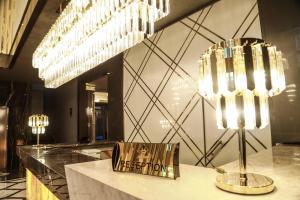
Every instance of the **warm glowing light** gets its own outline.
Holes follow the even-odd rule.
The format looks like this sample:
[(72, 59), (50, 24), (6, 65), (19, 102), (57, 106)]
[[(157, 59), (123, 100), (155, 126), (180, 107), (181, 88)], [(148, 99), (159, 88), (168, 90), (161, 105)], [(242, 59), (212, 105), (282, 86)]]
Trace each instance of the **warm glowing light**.
[(32, 127), (32, 133), (35, 134), (44, 134), (45, 132), (45, 126), (46, 128), (49, 124), (48, 116), (44, 115), (36, 114), (37, 115), (33, 115), (29, 117), (28, 126)]
[(219, 48), (216, 50), (217, 68), (217, 76), (219, 77), (218, 80), (218, 84), (219, 92), (224, 94), (228, 92), (228, 85), (226, 76), (226, 67), (224, 55), (224, 50), (223, 48)]
[(228, 126), (232, 128), (233, 129), (238, 129), (238, 112), (236, 106), (235, 96), (236, 95), (232, 94), (228, 96), (227, 95), (226, 102), (226, 116), (225, 116), (227, 120)]
[(237, 92), (243, 92), (247, 90), (247, 82), (245, 65), (244, 56), (244, 51), (242, 46), (239, 45), (232, 48), (233, 50), (233, 54), (234, 80)]
[(169, 14), (169, 0), (87, 0), (81, 1), (75, 0), (71, 0), (63, 11), (33, 54), (33, 66), (39, 69), (39, 77), (45, 81), (45, 86), (49, 88), (55, 88), (65, 83), (100, 64), (112, 57), (142, 41), (145, 38), (151, 36), (154, 32), (154, 23), (165, 16)]
[(253, 73), (255, 85), (255, 93), (257, 96), (261, 95), (265, 95), (267, 91), (265, 84), (266, 86), (265, 74), (263, 58), (262, 51), (262, 44), (258, 44), (251, 46), (252, 48), (253, 61), (254, 73)]
[(269, 123), (269, 113), (268, 100), (268, 96), (260, 96), (260, 109), (261, 123), (261, 127), (259, 128), (263, 128), (266, 127)]
[(280, 51), (276, 51), (276, 47), (275, 46), (267, 47), (268, 51), (270, 65), (271, 75), (272, 90), (270, 92), (270, 96), (276, 95), (280, 93), (285, 89), (286, 85), (284, 76), (283, 61), (282, 54)]
[(4, 132), (6, 127), (2, 124), (0, 124), (0, 133)]
[(248, 129), (253, 129), (256, 125), (255, 106), (254, 97), (252, 92), (248, 90), (243, 94), (244, 106), (244, 108), (243, 113), (244, 111), (245, 124), (245, 128)]
[[(262, 128), (266, 127), (269, 123), (269, 115), (268, 98), (272, 96), (280, 94), (285, 88), (285, 80), (282, 53), (276, 49), (276, 47), (266, 43), (263, 40), (251, 38), (244, 38), (240, 39), (232, 39), (228, 41), (223, 41), (214, 45), (203, 54), (199, 61), (199, 91), (201, 95), (209, 99), (216, 98), (216, 116), (218, 128), (229, 128), (234, 129), (243, 128), (247, 129)], [(289, 86), (289, 92), (295, 91), (295, 84)], [(288, 93), (288, 97), (295, 97), (295, 94)]]

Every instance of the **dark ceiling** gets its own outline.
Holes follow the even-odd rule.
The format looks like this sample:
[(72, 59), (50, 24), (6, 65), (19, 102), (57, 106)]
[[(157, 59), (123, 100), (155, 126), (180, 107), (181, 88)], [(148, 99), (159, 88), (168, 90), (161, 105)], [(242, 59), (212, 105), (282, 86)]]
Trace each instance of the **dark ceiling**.
[[(50, 27), (55, 21), (58, 16), (57, 10), (58, 10), (60, 3), (64, 0), (47, 0), (47, 1), (31, 31), (26, 41), (17, 58), (15, 63), (11, 69), (0, 69), (0, 81), (10, 81), (33, 82), (38, 82), (42, 81), (38, 78), (38, 70), (33, 68), (32, 67), (32, 55), (34, 51), (38, 45), (50, 28)], [(156, 23), (155, 28), (157, 31), (192, 13), (216, 1), (217, 0), (170, 0), (171, 13), (166, 17)]]
[(104, 76), (103, 76), (91, 82), (88, 83), (96, 85), (95, 91), (98, 92), (107, 92), (108, 90), (108, 75)]

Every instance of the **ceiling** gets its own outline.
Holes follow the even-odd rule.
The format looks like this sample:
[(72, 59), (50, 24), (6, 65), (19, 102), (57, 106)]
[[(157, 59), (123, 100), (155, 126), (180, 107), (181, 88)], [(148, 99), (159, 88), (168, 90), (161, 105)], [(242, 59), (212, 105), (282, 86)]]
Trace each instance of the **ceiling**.
[[(32, 82), (42, 82), (38, 77), (38, 70), (32, 67), (32, 55), (34, 51), (38, 45), (50, 28), (55, 21), (59, 14), (57, 13), (60, 3), (64, 0), (47, 0), (45, 5), (37, 19), (26, 41), (17, 58), (15, 63), (11, 69), (0, 69), (0, 81), (9, 81)], [(155, 30), (159, 30), (194, 12), (208, 5), (217, 0), (170, 0), (171, 13), (166, 17), (162, 19), (155, 24)]]

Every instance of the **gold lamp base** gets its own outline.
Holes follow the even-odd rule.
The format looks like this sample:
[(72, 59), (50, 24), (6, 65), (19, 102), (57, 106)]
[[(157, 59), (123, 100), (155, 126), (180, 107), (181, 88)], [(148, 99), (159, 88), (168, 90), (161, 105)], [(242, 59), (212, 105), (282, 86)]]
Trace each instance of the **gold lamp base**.
[(229, 192), (241, 194), (251, 194), (253, 195), (271, 193), (274, 189), (274, 183), (272, 179), (268, 177), (262, 175), (251, 173), (242, 174), (240, 173), (225, 173), (217, 176), (216, 181), (216, 186), (221, 189)]

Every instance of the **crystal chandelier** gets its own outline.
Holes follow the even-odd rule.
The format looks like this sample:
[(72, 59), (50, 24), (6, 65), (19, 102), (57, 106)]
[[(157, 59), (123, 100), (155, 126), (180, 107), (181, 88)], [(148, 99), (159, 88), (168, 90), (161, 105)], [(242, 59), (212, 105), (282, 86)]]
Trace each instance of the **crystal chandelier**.
[(233, 39), (216, 44), (210, 48), (204, 53), (199, 62), (200, 66), (200, 77), (199, 86), (201, 95), (210, 99), (215, 98), (216, 102), (217, 124), (218, 128), (226, 128), (237, 129), (241, 126), (247, 129), (263, 128), (267, 126), (269, 122), (268, 97), (277, 95), (285, 89), (285, 79), (284, 74), (282, 53), (276, 49), (273, 45), (265, 43), (262, 39), (244, 38), (242, 39)]
[(29, 117), (28, 126), (32, 127), (32, 133), (35, 134), (44, 134), (45, 132), (45, 126), (46, 128), (49, 124), (48, 116), (41, 114), (35, 114), (37, 115), (32, 115)]
[(71, 0), (51, 28), (36, 50), (33, 55), (33, 66), (39, 69), (39, 77), (44, 80), (46, 88), (56, 88), (87, 71), (102, 63), (110, 58), (135, 45), (140, 42), (145, 38), (151, 36), (154, 32), (154, 22), (169, 14), (169, 0)]

